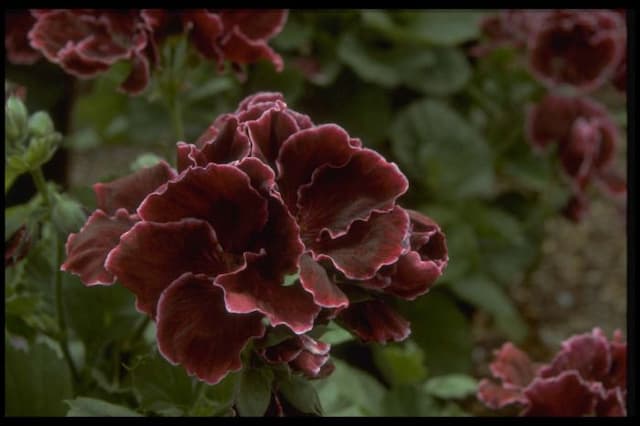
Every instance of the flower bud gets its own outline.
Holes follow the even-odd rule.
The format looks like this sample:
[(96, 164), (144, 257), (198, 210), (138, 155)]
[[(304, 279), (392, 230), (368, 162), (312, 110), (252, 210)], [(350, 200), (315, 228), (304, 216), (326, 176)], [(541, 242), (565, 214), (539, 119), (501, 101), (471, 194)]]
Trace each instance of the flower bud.
[(52, 222), (61, 235), (67, 235), (71, 233), (76, 232), (81, 228), (86, 219), (85, 214), (81, 206), (77, 201), (66, 195), (54, 193), (53, 195), (54, 203), (51, 215)]
[(5, 112), (5, 135), (8, 142), (13, 142), (17, 141), (25, 135), (27, 128), (27, 110), (23, 102), (18, 97), (12, 96), (6, 101)]
[(31, 116), (28, 121), (28, 130), (30, 135), (37, 137), (42, 136), (46, 136), (54, 132), (54, 127), (53, 123), (51, 119), (47, 113), (42, 111), (38, 111)]

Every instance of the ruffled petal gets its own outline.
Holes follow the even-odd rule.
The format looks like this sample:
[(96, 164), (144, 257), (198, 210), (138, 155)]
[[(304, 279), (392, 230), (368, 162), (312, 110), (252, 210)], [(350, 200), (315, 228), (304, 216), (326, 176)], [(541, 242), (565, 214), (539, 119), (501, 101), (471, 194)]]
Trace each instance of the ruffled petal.
[(442, 274), (442, 270), (434, 261), (428, 260), (422, 260), (420, 254), (414, 251), (401, 256), (396, 264), (395, 272), (392, 276), (390, 285), (384, 287), (384, 292), (409, 300), (413, 300), (419, 296), (425, 294)]
[(313, 295), (314, 302), (320, 306), (328, 308), (347, 307), (349, 303), (348, 298), (336, 284), (332, 282), (324, 268), (316, 262), (307, 253), (300, 258), (300, 282), (304, 289)]
[(336, 239), (331, 239), (325, 236), (319, 241), (308, 243), (316, 260), (329, 259), (336, 268), (349, 278), (362, 280), (371, 279), (382, 266), (394, 263), (407, 248), (408, 242), (409, 217), (405, 210), (398, 206), (387, 213), (373, 213), (368, 221), (355, 221), (347, 234)]
[(252, 155), (259, 158), (273, 166), (283, 143), (288, 137), (300, 130), (294, 118), (279, 108), (273, 108), (263, 114), (256, 120), (248, 121), (246, 127), (252, 143)]
[(479, 382), (478, 387), (477, 396), (478, 400), (491, 409), (500, 409), (512, 404), (524, 404), (528, 401), (523, 395), (521, 389), (515, 388), (507, 388), (499, 385), (487, 379), (483, 379)]
[(502, 380), (506, 388), (521, 388), (526, 386), (535, 378), (538, 368), (530, 359), (527, 354), (522, 351), (509, 342), (506, 342), (499, 350), (495, 352), (495, 359), (489, 366), (493, 376)]
[(287, 326), (297, 334), (305, 333), (313, 328), (314, 320), (320, 309), (313, 301), (313, 297), (299, 285), (283, 286), (282, 280), (274, 277), (271, 265), (266, 254), (258, 255), (249, 252), (245, 256), (246, 265), (238, 271), (218, 276), (215, 282), (225, 290), (225, 301), (228, 312), (247, 313), (257, 311), (263, 313), (269, 320), (272, 326), (283, 324)]
[(183, 23), (192, 26), (190, 34), (190, 39), (198, 51), (206, 58), (220, 61), (222, 59), (220, 50), (216, 41), (222, 33), (223, 25), (218, 14), (209, 12), (205, 9), (196, 9), (189, 11), (182, 11), (181, 16)]
[(277, 180), (282, 196), (288, 207), (293, 213), (297, 212), (298, 189), (303, 185), (310, 182), (313, 172), (319, 167), (326, 164), (336, 167), (343, 166), (358, 149), (352, 145), (348, 134), (341, 127), (331, 124), (327, 124), (299, 131), (283, 143), (276, 163), (278, 171)]
[(407, 338), (411, 332), (410, 327), (410, 323), (403, 318), (394, 310), (381, 300), (372, 300), (351, 304), (338, 315), (338, 322), (365, 342), (372, 342), (385, 343), (389, 341), (401, 341)]
[(183, 365), (188, 373), (210, 384), (217, 384), (230, 372), (238, 371), (242, 368), (241, 353), (243, 349), (252, 338), (261, 337), (266, 330), (261, 321), (261, 316), (256, 314), (242, 315), (228, 313), (225, 309), (223, 291), (214, 285), (211, 280), (204, 276), (187, 273), (173, 282), (161, 295), (158, 304), (157, 335), (158, 347), (163, 356), (172, 363)]
[(277, 72), (281, 72), (284, 66), (281, 56), (274, 51), (264, 40), (253, 40), (249, 38), (236, 26), (223, 40), (221, 48), (226, 59), (238, 64), (248, 64), (256, 62), (261, 59), (264, 59), (272, 62)]
[(604, 397), (598, 398), (595, 409), (595, 415), (598, 417), (622, 417), (627, 415), (625, 399), (620, 388), (617, 388), (606, 391)]
[(66, 243), (67, 258), (59, 269), (78, 275), (83, 283), (87, 286), (112, 284), (115, 280), (114, 275), (105, 268), (105, 261), (110, 252), (118, 245), (121, 235), (128, 231), (138, 220), (137, 215), (131, 215), (124, 209), (118, 209), (112, 217), (97, 209), (87, 220), (85, 224), (78, 233), (70, 234)]
[(544, 378), (536, 378), (523, 392), (528, 401), (528, 405), (522, 413), (523, 416), (570, 417), (589, 415), (593, 413), (596, 402), (595, 396), (588, 386), (575, 371), (567, 371), (556, 377)]
[(280, 33), (286, 22), (288, 14), (287, 10), (264, 10), (222, 10), (219, 15), (224, 26), (225, 31), (229, 31), (236, 26), (248, 37), (255, 40), (259, 39), (266, 40)]
[(120, 90), (133, 95), (142, 93), (147, 86), (150, 78), (150, 67), (148, 59), (138, 51), (132, 54), (131, 61), (132, 69), (124, 82), (120, 86)]
[(267, 221), (267, 201), (253, 188), (247, 175), (237, 168), (229, 165), (220, 165), (212, 163), (203, 168), (197, 167), (186, 169), (180, 176), (147, 197), (138, 208), (138, 213), (145, 221), (166, 222), (176, 221), (185, 218), (196, 218), (208, 221), (213, 227), (223, 248), (227, 251), (241, 254), (248, 245), (253, 234), (261, 229)]
[(201, 220), (188, 218), (177, 222), (162, 223), (152, 222), (139, 222), (121, 238), (120, 243), (109, 255), (106, 261), (106, 268), (118, 277), (119, 282), (135, 294), (137, 298), (136, 307), (140, 311), (155, 317), (157, 301), (160, 295), (173, 281), (186, 272), (199, 273), (215, 276), (234, 268), (233, 259), (229, 259), (221, 250), (215, 232), (207, 222)]
[(316, 235), (325, 230), (333, 239), (346, 234), (350, 226), (357, 220), (367, 220), (373, 212), (388, 212), (394, 207), (396, 199), (408, 190), (408, 181), (394, 163), (390, 163), (374, 151), (367, 149), (362, 149), (354, 153), (349, 162), (344, 166), (337, 168), (327, 165), (320, 167), (313, 175), (311, 182), (300, 189), (298, 202), (299, 222), (309, 235)]
[(250, 142), (243, 130), (239, 128), (238, 121), (235, 117), (229, 116), (222, 126), (220, 127), (212, 140), (203, 142), (201, 148), (202, 158), (206, 163), (197, 165), (204, 166), (210, 162), (219, 163), (229, 163), (246, 157), (250, 151)]
[(245, 157), (235, 165), (249, 177), (253, 188), (264, 196), (268, 196), (275, 184), (275, 175), (272, 169), (266, 165), (261, 161), (254, 157)]
[(157, 189), (166, 182), (176, 177), (175, 171), (164, 161), (160, 161), (157, 165), (141, 169), (132, 174), (107, 183), (97, 183), (92, 186), (96, 196), (98, 208), (103, 210), (111, 215), (118, 209), (123, 208), (130, 212), (135, 212), (138, 207), (145, 197)]

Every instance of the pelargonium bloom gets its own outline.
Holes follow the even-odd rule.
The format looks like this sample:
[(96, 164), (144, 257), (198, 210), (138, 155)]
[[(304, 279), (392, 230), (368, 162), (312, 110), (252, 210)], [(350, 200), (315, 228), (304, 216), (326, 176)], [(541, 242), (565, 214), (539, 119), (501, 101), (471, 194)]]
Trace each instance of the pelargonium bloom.
[(31, 65), (41, 58), (41, 54), (36, 50), (31, 47), (27, 36), (29, 32), (36, 20), (28, 10), (23, 9), (19, 10), (9, 10), (5, 11), (5, 42), (6, 56), (9, 61), (14, 64)]
[(519, 48), (526, 48), (529, 40), (550, 12), (543, 10), (535, 10), (517, 9), (515, 10), (502, 10), (497, 13), (489, 15), (483, 18), (480, 24), (481, 31), (487, 40), (473, 47), (472, 52), (475, 56), (483, 56), (497, 48), (508, 46)]
[(611, 170), (619, 137), (619, 130), (604, 107), (592, 100), (580, 97), (567, 97), (549, 94), (529, 110), (527, 121), (528, 138), (535, 148), (541, 149), (553, 143), (557, 144), (562, 168), (566, 175), (571, 181), (573, 196), (567, 209), (570, 218), (577, 219), (586, 208), (584, 192), (589, 183), (596, 181), (610, 195), (626, 194), (626, 183)]
[(595, 89), (611, 78), (614, 71), (624, 55), (626, 39), (625, 24), (618, 13), (612, 11), (598, 10), (583, 11), (579, 10), (556, 10), (548, 14), (538, 29), (531, 37), (529, 43), (529, 63), (532, 71), (539, 80), (548, 85), (569, 84), (585, 92)]
[[(317, 323), (334, 318), (365, 340), (402, 340), (409, 334), (409, 324), (380, 297), (381, 293), (411, 299), (423, 294), (442, 272), (448, 260), (444, 237), (436, 223), (416, 212), (407, 212), (395, 202), (408, 189), (408, 182), (400, 170), (335, 124), (315, 125), (308, 116), (289, 109), (279, 93), (258, 93), (242, 101), (235, 112), (218, 117), (195, 143), (177, 143), (177, 171), (162, 163), (115, 181), (94, 186), (99, 207), (79, 233), (68, 236), (66, 260), (62, 268), (80, 276), (85, 285), (110, 284), (117, 280), (137, 296), (136, 307), (156, 320), (159, 350), (170, 362), (179, 363), (202, 380), (213, 383), (241, 367), (240, 353), (250, 340), (259, 339), (279, 326), (290, 330), (290, 338), (276, 347), (266, 349), (258, 343), (254, 349), (268, 362), (283, 363), (311, 378), (329, 374), (328, 346), (304, 335)], [(358, 293), (360, 302), (351, 304), (349, 295)]]
[(562, 348), (550, 363), (546, 364), (533, 363), (526, 354), (510, 343), (506, 343), (495, 353), (496, 357), (490, 368), (492, 374), (500, 383), (485, 378), (479, 384), (477, 398), (489, 408), (498, 409), (514, 404), (522, 407), (521, 416), (626, 416), (625, 400), (626, 396), (626, 364), (627, 360), (626, 345), (619, 330), (615, 332), (612, 340), (608, 340), (600, 328), (594, 328), (592, 332), (572, 337), (562, 343)]

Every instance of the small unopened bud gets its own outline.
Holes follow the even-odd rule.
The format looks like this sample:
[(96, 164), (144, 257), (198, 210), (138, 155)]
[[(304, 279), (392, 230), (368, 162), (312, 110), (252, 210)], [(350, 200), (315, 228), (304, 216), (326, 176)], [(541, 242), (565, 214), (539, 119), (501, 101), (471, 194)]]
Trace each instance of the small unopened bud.
[(86, 220), (86, 216), (80, 204), (75, 200), (64, 194), (59, 194), (55, 193), (53, 196), (54, 205), (51, 214), (51, 219), (58, 231), (63, 235), (67, 235), (71, 233), (76, 232), (80, 229)]
[(53, 123), (51, 119), (47, 113), (42, 111), (38, 111), (31, 116), (28, 121), (28, 129), (31, 136), (38, 137), (46, 136), (54, 132), (54, 127)]
[(27, 109), (23, 102), (18, 97), (12, 96), (7, 101), (5, 107), (5, 134), (8, 142), (12, 143), (21, 139), (26, 134), (27, 128)]

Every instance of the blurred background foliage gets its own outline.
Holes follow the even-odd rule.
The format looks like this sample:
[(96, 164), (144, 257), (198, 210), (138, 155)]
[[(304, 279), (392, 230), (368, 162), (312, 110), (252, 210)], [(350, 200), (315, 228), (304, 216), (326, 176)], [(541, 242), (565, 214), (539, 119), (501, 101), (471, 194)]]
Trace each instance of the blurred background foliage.
[[(201, 60), (180, 36), (162, 46), (163, 68), (152, 77), (151, 87), (141, 96), (132, 97), (116, 90), (129, 71), (124, 62), (93, 80), (74, 80), (43, 60), (33, 67), (7, 65), (6, 79), (26, 87), (28, 111), (49, 110), (63, 136), (62, 151), (67, 159), (58, 163), (58, 170), (44, 170), (84, 206), (85, 214), (95, 207), (91, 184), (115, 178), (161, 157), (173, 158), (176, 139), (163, 99), (171, 89), (181, 100), (186, 140), (193, 143), (217, 115), (233, 110), (246, 95), (262, 90), (282, 92), (291, 108), (307, 114), (317, 123), (334, 122), (398, 165), (410, 180), (410, 189), (400, 203), (435, 218), (446, 234), (450, 259), (449, 267), (429, 294), (414, 301), (398, 303), (398, 308), (412, 323), (412, 335), (402, 344), (363, 345), (342, 329), (328, 330), (321, 339), (331, 344), (336, 371), (326, 379), (315, 381), (304, 398), (283, 394), (300, 412), (339, 416), (454, 416), (479, 414), (474, 404), (477, 374), (472, 357), (474, 342), (472, 320), (479, 311), (488, 319), (488, 328), (501, 339), (523, 345), (537, 337), (511, 295), (514, 286), (526, 286), (540, 261), (546, 223), (565, 203), (569, 192), (551, 151), (535, 155), (525, 138), (525, 106), (539, 100), (546, 90), (532, 78), (516, 49), (504, 47), (478, 59), (468, 55), (468, 47), (481, 38), (479, 23), (486, 11), (292, 10), (284, 29), (270, 44), (284, 58), (285, 70), (278, 74), (268, 62), (249, 65), (245, 82), (227, 70), (219, 75), (215, 64)], [(75, 276), (64, 274), (62, 286), (71, 341), (70, 350), (82, 376), (83, 389), (71, 389), (71, 375), (53, 338), (57, 332), (52, 280), (59, 263), (47, 255), (56, 231), (52, 224), (42, 224), (38, 240), (24, 261), (5, 271), (5, 326), (15, 344), (5, 344), (7, 415), (227, 415), (239, 395), (251, 395), (250, 401), (236, 403), (242, 415), (256, 412), (268, 401), (269, 377), (255, 377), (249, 372), (232, 374), (217, 386), (204, 387), (149, 349), (154, 338), (153, 326), (142, 327), (142, 317), (134, 308), (134, 296), (119, 286), (86, 289)], [(5, 211), (5, 242), (26, 216), (36, 224), (39, 219), (20, 194), (8, 192), (6, 197), (16, 205)], [(626, 124), (625, 105), (615, 98), (608, 104), (622, 125)], [(21, 395), (31, 395), (29, 403)]]

